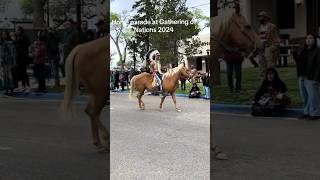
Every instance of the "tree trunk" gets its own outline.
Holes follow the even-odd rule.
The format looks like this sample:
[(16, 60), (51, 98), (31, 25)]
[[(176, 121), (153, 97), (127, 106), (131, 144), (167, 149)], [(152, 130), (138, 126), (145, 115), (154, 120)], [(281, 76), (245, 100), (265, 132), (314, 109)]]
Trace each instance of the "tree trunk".
[[(221, 83), (220, 76), (220, 72), (219, 53), (219, 49), (217, 46), (218, 43), (215, 43), (213, 39), (214, 38), (211, 38), (210, 45), (210, 54), (209, 67), (211, 74), (211, 84), (216, 85), (220, 85)], [(218, 15), (218, 6), (217, 1), (211, 1), (210, 7), (211, 5), (211, 10), (210, 14), (211, 18), (212, 18)], [(211, 89), (213, 89), (212, 87)]]
[(43, 29), (45, 27), (44, 20), (44, 6), (46, 2), (46, 0), (33, 0), (32, 2), (34, 11), (33, 16), (33, 23), (34, 29)]

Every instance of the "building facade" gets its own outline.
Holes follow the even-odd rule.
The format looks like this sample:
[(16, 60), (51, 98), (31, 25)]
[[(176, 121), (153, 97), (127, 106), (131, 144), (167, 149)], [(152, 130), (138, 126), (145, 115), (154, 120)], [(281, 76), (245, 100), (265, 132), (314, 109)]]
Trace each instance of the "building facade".
[[(204, 73), (208, 72), (208, 57), (210, 50), (210, 34), (208, 33), (206, 34), (201, 34), (197, 36), (192, 37), (192, 38), (197, 39), (201, 41), (201, 45), (199, 49), (197, 54), (192, 54), (194, 55), (188, 56), (184, 55), (182, 61), (185, 62), (186, 66), (189, 68), (190, 68), (192, 64), (197, 70), (200, 73)], [(184, 52), (184, 48), (183, 47), (179, 49), (179, 52)]]
[(218, 13), (222, 11), (226, 8), (234, 8), (235, 1), (239, 1), (240, 3), (241, 12), (247, 19), (251, 24), (253, 28), (258, 29), (259, 23), (257, 16), (260, 11), (266, 11), (271, 17), (272, 22), (278, 26), (280, 34), (289, 36), (291, 38), (299, 38), (303, 37), (308, 33), (317, 33), (320, 25), (320, 1), (316, 0), (219, 0), (216, 1), (218, 9)]

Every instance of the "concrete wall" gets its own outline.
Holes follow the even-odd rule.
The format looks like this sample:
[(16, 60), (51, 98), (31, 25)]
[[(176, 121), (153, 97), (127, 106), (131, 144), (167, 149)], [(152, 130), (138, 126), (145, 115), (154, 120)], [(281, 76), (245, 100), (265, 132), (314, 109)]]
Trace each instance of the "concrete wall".
[(257, 17), (257, 16), (260, 11), (266, 11), (271, 16), (271, 20), (273, 23), (277, 23), (276, 20), (277, 20), (276, 15), (276, 0), (249, 0), (247, 1), (251, 1), (251, 23), (253, 27), (253, 28), (258, 29), (259, 25), (259, 21)]
[(280, 32), (282, 34), (290, 34), (291, 39), (292, 38), (303, 37), (306, 35), (307, 31), (307, 22), (306, 7), (304, 3), (302, 6), (298, 7), (296, 5), (295, 10), (295, 28), (293, 29), (281, 29)]

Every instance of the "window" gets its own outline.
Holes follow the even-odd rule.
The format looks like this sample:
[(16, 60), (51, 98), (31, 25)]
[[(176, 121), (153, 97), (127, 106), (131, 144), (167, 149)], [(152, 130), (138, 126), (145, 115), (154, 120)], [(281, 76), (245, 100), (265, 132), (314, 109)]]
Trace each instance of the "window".
[(277, 3), (277, 20), (278, 28), (280, 29), (284, 29), (295, 28), (295, 1), (293, 0), (278, 0)]

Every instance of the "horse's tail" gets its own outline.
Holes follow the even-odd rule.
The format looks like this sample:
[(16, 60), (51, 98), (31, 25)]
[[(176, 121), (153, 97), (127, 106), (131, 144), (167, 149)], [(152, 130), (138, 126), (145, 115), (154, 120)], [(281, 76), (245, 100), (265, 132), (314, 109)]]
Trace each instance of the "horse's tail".
[(133, 95), (134, 90), (135, 86), (135, 80), (136, 76), (133, 76), (130, 82), (130, 90), (129, 97), (132, 97)]
[(78, 90), (79, 84), (79, 80), (77, 72), (77, 70), (75, 67), (75, 61), (78, 50), (78, 47), (75, 47), (68, 56), (65, 63), (66, 80), (65, 85), (64, 99), (62, 105), (62, 109), (64, 113), (67, 113), (71, 111), (72, 109), (72, 105), (73, 97), (79, 94), (79, 88)]

